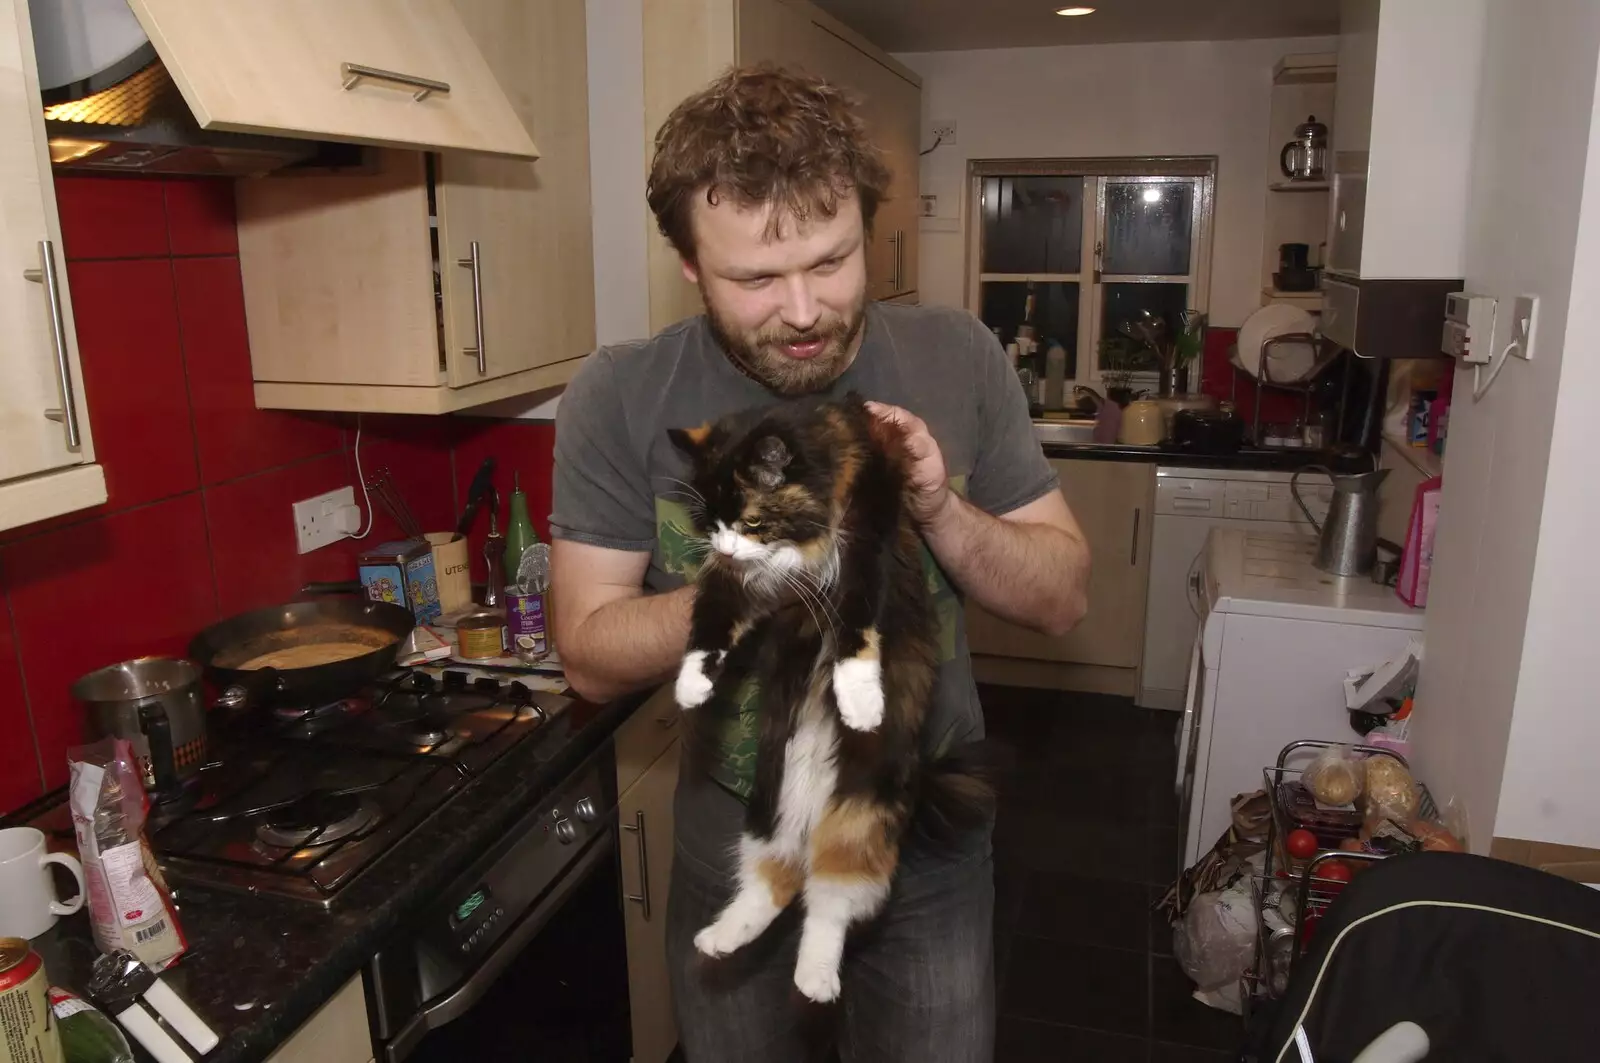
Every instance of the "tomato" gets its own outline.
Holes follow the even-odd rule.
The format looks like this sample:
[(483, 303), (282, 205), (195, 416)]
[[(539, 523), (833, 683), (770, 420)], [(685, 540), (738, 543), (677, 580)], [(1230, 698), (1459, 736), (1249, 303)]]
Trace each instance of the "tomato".
[(1347, 862), (1341, 860), (1337, 861), (1327, 861), (1317, 867), (1313, 875), (1318, 878), (1343, 883), (1349, 882), (1352, 877), (1352, 871)]
[(1305, 859), (1315, 854), (1319, 847), (1318, 840), (1312, 832), (1303, 828), (1292, 830), (1286, 837), (1286, 848), (1291, 857), (1298, 859)]

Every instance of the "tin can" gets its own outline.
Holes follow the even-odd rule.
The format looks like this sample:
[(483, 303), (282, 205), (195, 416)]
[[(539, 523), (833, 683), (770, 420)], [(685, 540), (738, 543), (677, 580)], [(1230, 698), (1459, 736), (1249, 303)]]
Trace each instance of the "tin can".
[(502, 656), (505, 651), (505, 618), (499, 611), (486, 609), (473, 612), (461, 617), (457, 622), (458, 654), (461, 658), (479, 660)]
[(525, 662), (531, 663), (543, 659), (549, 653), (543, 594), (537, 593), (521, 594), (515, 586), (508, 586), (505, 591), (508, 637), (511, 650)]
[(381, 543), (358, 558), (359, 577), (369, 599), (403, 605), (411, 609), (419, 624), (432, 623), (440, 617), (442, 610), (432, 548), (425, 539)]
[(0, 1063), (63, 1063), (58, 1032), (46, 998), (47, 981), (42, 961), (24, 938), (0, 938)]

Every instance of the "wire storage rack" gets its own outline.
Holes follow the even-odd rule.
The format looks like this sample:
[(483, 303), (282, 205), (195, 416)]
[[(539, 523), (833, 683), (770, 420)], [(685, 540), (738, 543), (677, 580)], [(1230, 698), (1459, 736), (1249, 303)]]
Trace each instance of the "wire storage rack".
[[(1271, 814), (1262, 874), (1251, 881), (1258, 927), (1253, 967), (1244, 977), (1241, 995), (1247, 1019), (1254, 1001), (1281, 997), (1296, 962), (1306, 949), (1320, 920), (1348, 882), (1357, 863), (1382, 861), (1391, 854), (1341, 847), (1360, 838), (1364, 815), (1359, 809), (1330, 809), (1317, 805), (1301, 780), (1304, 768), (1287, 766), (1297, 753), (1315, 753), (1344, 745), (1366, 757), (1388, 755), (1410, 770), (1407, 759), (1391, 749), (1318, 740), (1301, 740), (1286, 745), (1263, 774)], [(1284, 840), (1295, 829), (1309, 830), (1317, 839), (1317, 850), (1309, 856), (1297, 859), (1289, 854)], [(1419, 800), (1416, 818), (1438, 822), (1437, 808), (1425, 785), (1417, 781)]]

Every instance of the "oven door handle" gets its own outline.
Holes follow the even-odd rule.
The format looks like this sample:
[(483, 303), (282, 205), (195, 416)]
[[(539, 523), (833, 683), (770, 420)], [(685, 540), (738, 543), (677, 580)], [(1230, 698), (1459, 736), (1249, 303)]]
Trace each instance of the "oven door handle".
[(527, 945), (547, 924), (550, 918), (603, 862), (613, 857), (616, 837), (614, 828), (608, 828), (594, 840), (547, 896), (516, 925), (483, 960), (466, 980), (451, 992), (424, 1005), (394, 1037), (386, 1052), (387, 1059), (394, 1063), (406, 1058), (429, 1030), (436, 1029), (462, 1016), (482, 998)]

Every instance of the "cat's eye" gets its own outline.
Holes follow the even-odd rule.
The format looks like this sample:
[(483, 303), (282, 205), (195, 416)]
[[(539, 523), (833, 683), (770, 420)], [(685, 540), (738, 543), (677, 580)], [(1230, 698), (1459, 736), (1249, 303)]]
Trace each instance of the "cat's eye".
[(747, 518), (742, 520), (742, 524), (746, 530), (755, 531), (761, 528), (763, 523), (760, 519), (752, 518)]

